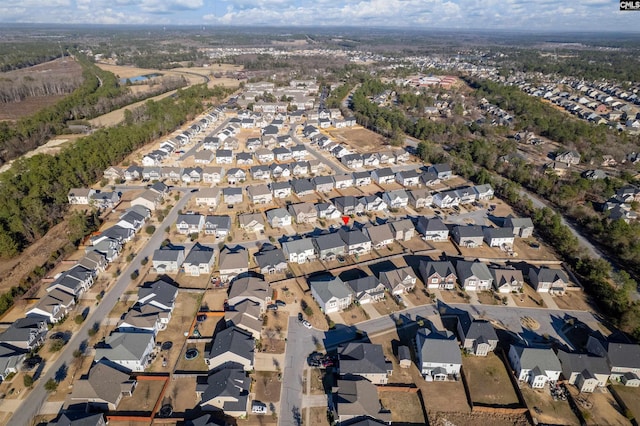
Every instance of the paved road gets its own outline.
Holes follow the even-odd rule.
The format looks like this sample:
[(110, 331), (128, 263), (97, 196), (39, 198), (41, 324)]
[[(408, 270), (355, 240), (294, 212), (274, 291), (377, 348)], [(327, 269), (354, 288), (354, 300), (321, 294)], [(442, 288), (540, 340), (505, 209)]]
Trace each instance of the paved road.
[(199, 139), (199, 141), (195, 143), (193, 147), (192, 147), (179, 157), (179, 161), (183, 161), (190, 156), (194, 155), (198, 149), (202, 145), (204, 138), (203, 134), (206, 130), (208, 136), (209, 135), (214, 134), (218, 132), (226, 126), (229, 122), (229, 118), (226, 118), (222, 123), (212, 130), (206, 129), (197, 136), (195, 137)]
[(44, 388), (44, 384), (62, 368), (71, 364), (73, 360), (73, 353), (87, 337), (87, 332), (95, 322), (99, 322), (106, 318), (130, 283), (130, 273), (141, 268), (141, 261), (146, 257), (151, 258), (154, 250), (160, 246), (165, 236), (164, 229), (174, 223), (177, 218), (177, 212), (185, 206), (192, 194), (188, 192), (174, 207), (161, 225), (156, 227), (156, 231), (148, 242), (136, 256), (126, 269), (122, 272), (115, 284), (104, 296), (99, 305), (90, 311), (85, 321), (77, 332), (73, 334), (70, 340), (61, 352), (56, 361), (45, 367), (45, 371), (37, 381), (34, 388), (15, 411), (7, 425), (23, 426), (30, 423), (44, 404), (47, 397), (47, 392)]

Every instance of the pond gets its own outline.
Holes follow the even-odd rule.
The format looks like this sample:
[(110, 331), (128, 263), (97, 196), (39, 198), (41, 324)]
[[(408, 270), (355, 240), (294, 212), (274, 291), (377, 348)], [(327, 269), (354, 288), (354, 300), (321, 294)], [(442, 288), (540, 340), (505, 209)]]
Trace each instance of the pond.
[(138, 83), (146, 81), (153, 78), (161, 76), (162, 74), (157, 73), (153, 73), (151, 74), (142, 75), (126, 78), (122, 78), (119, 80), (120, 84), (127, 84), (127, 81), (131, 83)]

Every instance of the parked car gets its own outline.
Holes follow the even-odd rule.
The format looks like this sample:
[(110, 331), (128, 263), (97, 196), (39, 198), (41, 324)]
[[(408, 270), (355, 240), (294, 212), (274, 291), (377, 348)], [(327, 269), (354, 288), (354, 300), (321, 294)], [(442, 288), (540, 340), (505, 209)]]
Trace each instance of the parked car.
[(299, 312), (297, 318), (299, 322), (302, 322), (304, 320), (303, 315), (301, 312)]
[(278, 307), (282, 307), (286, 306), (286, 303), (284, 301), (280, 300), (276, 300), (275, 303)]
[(303, 320), (302, 323), (303, 326), (309, 329), (313, 328), (312, 327), (312, 326), (307, 320)]
[(277, 311), (278, 309), (278, 305), (276, 304), (271, 304), (267, 305), (267, 310), (272, 311)]

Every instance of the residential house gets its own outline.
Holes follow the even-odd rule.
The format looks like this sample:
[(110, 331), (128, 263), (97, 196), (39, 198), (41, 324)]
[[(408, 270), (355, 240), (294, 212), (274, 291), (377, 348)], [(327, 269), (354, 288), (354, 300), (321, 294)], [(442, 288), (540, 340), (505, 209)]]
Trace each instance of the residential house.
[(453, 177), (453, 173), (449, 164), (443, 163), (441, 164), (437, 164), (433, 165), (428, 168), (428, 172), (435, 173), (439, 180), (447, 180)]
[(10, 345), (14, 347), (28, 351), (38, 348), (44, 343), (48, 329), (46, 318), (40, 317), (27, 317), (16, 320), (5, 330), (0, 335), (0, 344)]
[(289, 165), (287, 164), (282, 164), (274, 163), (269, 166), (269, 167), (272, 177), (275, 179), (283, 178), (284, 179), (289, 178), (291, 175), (291, 169)]
[(76, 264), (69, 269), (56, 276), (55, 280), (46, 288), (47, 292), (51, 292), (56, 289), (59, 289), (73, 294), (77, 297), (82, 293), (88, 290), (93, 284), (96, 273), (96, 271), (88, 269), (82, 266)]
[(202, 181), (202, 175), (203, 169), (199, 167), (192, 168), (188, 167), (183, 169), (183, 173), (180, 179), (185, 183), (196, 183)]
[(385, 294), (385, 285), (379, 281), (379, 279), (374, 276), (367, 276), (348, 281), (345, 283), (352, 291), (354, 301), (360, 304), (364, 304), (376, 302), (384, 298)]
[(194, 159), (194, 163), (207, 164), (211, 163), (215, 157), (215, 153), (209, 150), (204, 149), (202, 150), (197, 152), (193, 155)]
[(270, 290), (269, 283), (258, 277), (249, 276), (247, 277), (239, 278), (234, 281), (230, 288), (226, 304), (231, 307), (245, 300), (250, 300), (260, 305), (261, 312), (265, 312), (267, 303), (271, 301)]
[(362, 377), (376, 385), (388, 384), (388, 377), (392, 374), (393, 368), (392, 362), (386, 359), (383, 350), (382, 345), (369, 343), (361, 343), (351, 342), (338, 347), (339, 372), (340, 376), (345, 378), (354, 377)]
[(291, 226), (292, 222), (292, 215), (284, 208), (278, 208), (276, 209), (268, 210), (266, 213), (267, 220), (269, 224), (272, 228), (281, 228)]
[(247, 173), (244, 169), (236, 168), (230, 168), (227, 172), (226, 174), (227, 182), (232, 185), (238, 184), (239, 183), (243, 183), (247, 178)]
[(486, 264), (478, 261), (473, 261), (475, 262), (459, 260), (456, 264), (456, 269), (461, 285), (465, 291), (487, 291), (491, 289), (493, 278)]
[(363, 158), (361, 154), (348, 154), (343, 156), (340, 160), (342, 164), (351, 169), (359, 169), (364, 166), (364, 162)]
[(440, 184), (440, 180), (435, 172), (431, 172), (427, 171), (429, 172), (425, 172), (420, 175), (420, 184), (431, 187), (432, 186), (438, 185)]
[(296, 176), (301, 176), (308, 175), (310, 172), (310, 163), (307, 161), (298, 161), (296, 162), (295, 162), (290, 165), (291, 171), (291, 175)]
[(151, 360), (151, 355), (155, 346), (155, 338), (153, 334), (149, 333), (114, 332), (107, 337), (103, 343), (96, 347), (94, 359), (99, 362), (103, 360), (107, 362), (121, 366), (127, 371), (142, 372), (147, 367)]
[(208, 206), (214, 208), (218, 206), (220, 198), (220, 189), (217, 187), (210, 188), (202, 188), (197, 192), (195, 197), (195, 201), (198, 206)]
[(348, 255), (357, 255), (355, 256), (367, 254), (371, 251), (371, 241), (365, 233), (358, 229), (344, 230), (346, 229), (340, 229), (338, 233), (344, 242), (346, 246), (346, 251)]
[(154, 282), (146, 283), (138, 289), (138, 297), (137, 304), (143, 305), (144, 304), (154, 306), (171, 313), (175, 306), (175, 302), (178, 292), (178, 288), (174, 285), (162, 279), (161, 279)]
[(383, 193), (383, 199), (390, 209), (396, 209), (403, 208), (407, 207), (409, 200), (409, 196), (405, 190), (398, 190), (388, 191)]
[(312, 203), (305, 202), (305, 203), (290, 204), (288, 207), (288, 211), (296, 222), (302, 224), (312, 224), (316, 222), (318, 215), (318, 213), (315, 207)]
[(26, 311), (26, 317), (36, 317), (45, 318), (48, 323), (54, 324), (66, 317), (69, 312), (75, 305), (75, 294), (57, 288), (45, 294), (33, 307)]
[(315, 190), (319, 192), (324, 193), (331, 192), (334, 187), (334, 181), (332, 176), (315, 176), (312, 180)]
[(392, 230), (390, 224), (386, 223), (385, 224), (375, 225), (368, 224), (363, 227), (363, 231), (371, 241), (372, 248), (379, 249), (388, 246), (394, 242), (394, 235)]
[(458, 191), (454, 190), (440, 192), (433, 194), (433, 205), (439, 208), (452, 208), (456, 206), (460, 205), (461, 201), (460, 195)]
[(476, 199), (481, 200), (489, 200), (493, 198), (494, 196), (494, 191), (490, 184), (484, 184), (482, 185), (478, 185), (474, 187), (474, 188), (476, 195)]
[(287, 270), (288, 266), (283, 251), (272, 246), (267, 249), (264, 247), (255, 255), (255, 259), (262, 274), (271, 274), (282, 273)]
[(410, 219), (400, 219), (390, 223), (392, 230), (394, 233), (394, 237), (396, 241), (409, 241), (414, 237), (415, 233), (415, 227)]
[(271, 180), (271, 170), (270, 166), (264, 165), (251, 166), (250, 171), (251, 175), (254, 180), (262, 180), (267, 181)]
[(423, 281), (427, 288), (427, 289), (444, 290), (452, 290), (456, 288), (457, 275), (452, 263), (449, 261), (420, 261), (419, 266), (419, 270)]
[(341, 214), (335, 206), (331, 203), (316, 203), (315, 207), (318, 213), (318, 219), (337, 219), (341, 217)]
[(380, 159), (378, 153), (364, 153), (366, 154), (362, 154), (363, 162), (363, 166), (366, 167), (379, 167), (380, 163)]
[(201, 274), (208, 275), (212, 272), (215, 259), (215, 254), (213, 248), (196, 243), (189, 252), (184, 261), (183, 266), (185, 273), (191, 276), (200, 276)]
[(265, 148), (261, 148), (256, 150), (255, 154), (257, 159), (260, 163), (269, 163), (274, 161), (275, 159), (275, 155), (272, 150), (270, 150)]
[(292, 179), (291, 184), (293, 191), (298, 197), (302, 197), (315, 194), (315, 188), (313, 184), (310, 179)]
[(231, 227), (231, 220), (230, 216), (226, 215), (216, 216), (211, 215), (207, 215), (204, 222), (204, 230), (206, 235), (214, 235), (218, 238), (225, 238), (229, 234)]
[(313, 241), (317, 256), (319, 259), (328, 261), (335, 260), (338, 256), (342, 256), (346, 254), (345, 243), (338, 233), (331, 233), (329, 234), (324, 234), (314, 238)]
[(129, 181), (134, 180), (139, 180), (142, 176), (142, 174), (143, 168), (136, 165), (132, 165), (125, 169), (124, 174), (125, 180)]
[(245, 299), (231, 307), (228, 307), (225, 311), (225, 319), (227, 328), (234, 326), (251, 333), (255, 340), (259, 340), (261, 337), (261, 332), (263, 324), (263, 312), (260, 304), (249, 299)]
[(131, 206), (139, 205), (144, 207), (151, 211), (155, 211), (162, 201), (163, 197), (162, 195), (152, 190), (147, 189), (131, 201)]
[(383, 212), (388, 210), (388, 205), (379, 196), (375, 195), (370, 195), (368, 196), (364, 196), (359, 199), (359, 203), (363, 204), (365, 212)]
[(472, 318), (470, 314), (466, 311), (458, 316), (457, 329), (462, 348), (468, 353), (478, 356), (487, 356), (489, 352), (493, 352), (496, 348), (498, 343), (498, 338), (494, 328), (489, 321), (476, 319)]
[(640, 386), (640, 345), (628, 343), (623, 343), (611, 341), (602, 341), (590, 335), (587, 342), (587, 348), (588, 352), (600, 357), (605, 358), (610, 368), (611, 381), (620, 382), (626, 386), (636, 387)]
[(282, 243), (282, 248), (288, 262), (302, 264), (316, 259), (316, 250), (312, 238), (304, 238), (296, 240), (286, 241)]
[(407, 187), (418, 186), (420, 177), (419, 173), (415, 170), (407, 170), (399, 172), (395, 175), (395, 181), (401, 185)]
[(426, 381), (445, 381), (451, 378), (457, 379), (459, 377), (462, 364), (462, 358), (460, 349), (454, 335), (448, 331), (441, 331), (433, 329), (423, 328), (417, 330), (416, 339), (418, 368)]
[(274, 197), (279, 199), (286, 198), (290, 197), (292, 193), (291, 185), (287, 182), (274, 182), (269, 185)]
[(90, 197), (97, 191), (89, 188), (71, 188), (68, 193), (68, 200), (69, 204), (82, 205), (88, 205), (90, 202)]
[(265, 184), (260, 184), (256, 185), (253, 185), (246, 188), (248, 196), (250, 200), (253, 204), (264, 204), (271, 203), (273, 199), (273, 195), (269, 187)]
[(232, 280), (241, 274), (248, 272), (249, 260), (247, 250), (241, 246), (237, 246), (232, 248), (228, 246), (224, 246), (220, 252), (218, 270), (219, 268), (220, 278), (224, 283)]
[(218, 371), (213, 372), (206, 377), (206, 380), (199, 380), (196, 385), (196, 396), (199, 400), (198, 405), (203, 412), (212, 411), (220, 412), (232, 417), (246, 417), (249, 411), (250, 391), (252, 381), (242, 369), (232, 368), (225, 368)]
[(548, 292), (554, 294), (564, 294), (569, 283), (569, 279), (566, 273), (560, 269), (554, 269), (546, 267), (542, 267), (538, 269), (532, 266), (529, 270), (529, 279), (534, 289), (538, 292)]
[(382, 424), (391, 424), (391, 412), (383, 408), (380, 402), (376, 386), (365, 378), (353, 376), (346, 379), (338, 379), (336, 388), (332, 390), (332, 401), (334, 406), (336, 419), (339, 424), (348, 424), (352, 426), (376, 426), (381, 423), (370, 423), (360, 424), (360, 420), (365, 419), (378, 419), (382, 421)]
[(525, 382), (529, 383), (532, 388), (542, 388), (550, 381), (554, 382), (558, 380), (562, 369), (560, 362), (552, 349), (534, 348), (511, 345), (508, 354), (509, 361), (519, 381)]
[(234, 326), (232, 326), (216, 333), (213, 338), (211, 348), (205, 356), (205, 361), (208, 366), (209, 370), (229, 368), (237, 368), (246, 371), (251, 371), (254, 367), (255, 345), (255, 339), (251, 333)]
[(309, 154), (307, 149), (304, 145), (300, 144), (296, 145), (291, 148), (291, 155), (293, 159), (297, 161), (304, 160), (308, 155)]
[(223, 199), (224, 203), (231, 205), (239, 204), (243, 202), (243, 193), (242, 188), (229, 187), (222, 189)]
[(611, 371), (606, 359), (602, 357), (587, 354), (566, 352), (562, 350), (558, 350), (557, 356), (562, 368), (562, 374), (567, 382), (577, 387), (580, 393), (589, 393), (594, 392), (597, 388), (601, 388), (605, 387), (609, 379)]
[(120, 216), (119, 220), (115, 225), (124, 228), (128, 228), (137, 231), (142, 228), (147, 218), (133, 210), (128, 210)]
[(511, 267), (491, 267), (490, 271), (492, 275), (494, 288), (500, 293), (504, 293), (521, 292), (524, 281), (523, 275), (521, 271)]
[(364, 212), (364, 204), (357, 198), (353, 196), (345, 196), (341, 197), (338, 197), (332, 200), (336, 208), (344, 215), (353, 215)]
[(385, 285), (390, 292), (394, 295), (399, 295), (404, 294), (412, 290), (415, 286), (417, 279), (413, 270), (411, 267), (408, 266), (392, 270), (380, 272), (379, 277), (381, 283)]
[(136, 380), (131, 378), (129, 374), (121, 371), (103, 362), (98, 362), (91, 367), (87, 375), (74, 382), (73, 388), (69, 398), (71, 405), (82, 404), (86, 404), (91, 410), (104, 411), (115, 411), (123, 397), (131, 397), (137, 384)]
[(233, 151), (229, 149), (217, 149), (215, 155), (215, 159), (217, 164), (232, 164), (233, 162)]
[(564, 163), (568, 165), (575, 165), (579, 164), (580, 160), (580, 154), (575, 151), (571, 150), (556, 154), (555, 159), (556, 162), (560, 162)]
[(176, 226), (177, 232), (184, 235), (194, 234), (199, 234), (202, 230), (204, 226), (204, 222), (205, 218), (204, 215), (196, 214), (178, 214), (176, 222)]
[(165, 328), (169, 321), (171, 313), (160, 308), (149, 304), (136, 304), (125, 313), (117, 327), (117, 331), (121, 332), (138, 333), (150, 333), (154, 335)]
[(236, 164), (239, 165), (252, 165), (254, 162), (254, 158), (252, 153), (241, 152), (236, 154)]
[(333, 177), (335, 184), (336, 189), (342, 189), (347, 188), (353, 186), (354, 181), (353, 179), (353, 175), (349, 174), (343, 174), (339, 175), (334, 175)]
[(352, 304), (352, 293), (345, 283), (338, 277), (331, 277), (333, 278), (320, 280), (316, 279), (310, 279), (309, 285), (313, 299), (318, 303), (323, 313), (328, 314), (335, 312), (340, 312)]
[(428, 218), (424, 216), (420, 216), (416, 226), (416, 230), (422, 234), (424, 240), (437, 242), (440, 241), (447, 241), (449, 236), (449, 231), (447, 227), (440, 218), (436, 217), (432, 218)]
[(246, 213), (238, 215), (239, 228), (248, 232), (263, 232), (265, 227), (265, 223), (264, 218), (261, 213)]
[(433, 196), (428, 189), (416, 189), (408, 191), (409, 199), (409, 205), (416, 209), (420, 209), (428, 207), (432, 205), (433, 201)]
[(458, 225), (454, 226), (451, 233), (454, 241), (461, 247), (473, 248), (482, 246), (484, 237), (484, 235), (482, 227), (478, 225)]
[(292, 160), (292, 154), (290, 150), (286, 148), (282, 147), (277, 147), (273, 149), (273, 152), (275, 156), (275, 160), (277, 161), (284, 162), (288, 162)]
[(352, 177), (353, 175), (353, 186), (359, 187), (369, 185), (372, 183), (371, 176), (369, 172), (363, 171), (365, 172), (353, 172)]
[(167, 247), (155, 250), (152, 259), (152, 265), (157, 274), (172, 273), (178, 273), (185, 259), (185, 253), (184, 248), (167, 246)]
[(484, 241), (491, 247), (512, 247), (514, 242), (514, 236), (513, 232), (511, 228), (500, 228), (488, 227), (484, 229)]
[(514, 237), (527, 238), (531, 237), (533, 233), (534, 227), (532, 220), (529, 218), (522, 218), (508, 217), (505, 221), (503, 226), (506, 228), (512, 228)]

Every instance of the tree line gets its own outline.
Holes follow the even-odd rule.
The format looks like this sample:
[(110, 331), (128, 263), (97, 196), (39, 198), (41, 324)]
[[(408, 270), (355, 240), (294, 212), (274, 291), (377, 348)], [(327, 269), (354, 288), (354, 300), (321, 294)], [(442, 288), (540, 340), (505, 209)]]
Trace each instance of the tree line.
[(10, 170), (0, 175), (0, 257), (12, 257), (38, 239), (63, 218), (68, 205), (67, 195), (70, 188), (88, 186), (97, 181), (106, 167), (118, 163), (137, 148), (170, 132), (203, 110), (203, 101), (216, 93), (202, 84), (177, 92), (176, 97), (168, 97), (157, 102), (149, 101), (140, 108), (144, 110), (144, 114), (137, 114), (139, 121), (99, 130), (64, 149), (56, 156), (41, 154), (17, 160)]

